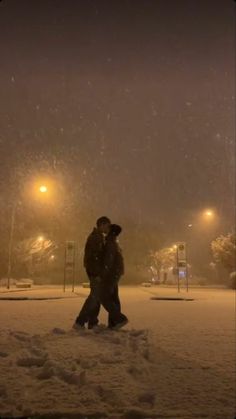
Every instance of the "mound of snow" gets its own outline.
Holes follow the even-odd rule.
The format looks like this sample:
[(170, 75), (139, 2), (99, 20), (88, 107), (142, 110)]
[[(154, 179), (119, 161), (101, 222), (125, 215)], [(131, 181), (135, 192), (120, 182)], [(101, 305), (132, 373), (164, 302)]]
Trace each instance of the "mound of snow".
[[(9, 414), (13, 416), (22, 415), (26, 410), (33, 415), (50, 412), (52, 404), (55, 415), (63, 412), (102, 415), (126, 414), (127, 408), (138, 409), (144, 416), (155, 412), (155, 395), (150, 389), (150, 385), (155, 382), (155, 369), (147, 354), (150, 350), (150, 340), (147, 330), (124, 330), (117, 332), (101, 327), (95, 330), (87, 330), (82, 333), (72, 330), (68, 331), (55, 327), (50, 333), (43, 335), (32, 335), (19, 331), (4, 332), (3, 340), (9, 347), (8, 355), (4, 360), (5, 364), (1, 364), (1, 356), (0, 360), (1, 370), (0, 386), (5, 394), (17, 394), (17, 404), (12, 404), (7, 397), (1, 399), (0, 408), (1, 415)], [(14, 375), (14, 382), (10, 379)]]

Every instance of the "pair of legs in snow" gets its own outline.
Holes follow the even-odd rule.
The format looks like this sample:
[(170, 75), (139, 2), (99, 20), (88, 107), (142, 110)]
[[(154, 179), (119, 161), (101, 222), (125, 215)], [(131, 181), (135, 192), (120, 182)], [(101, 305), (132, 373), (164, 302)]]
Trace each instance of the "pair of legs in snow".
[(108, 313), (108, 328), (117, 328), (121, 327), (127, 323), (128, 321), (127, 317), (121, 312), (121, 308), (118, 291), (118, 281), (108, 281), (104, 282), (98, 277), (89, 276), (90, 282), (90, 293), (85, 302), (76, 320), (76, 325), (83, 327), (88, 322), (88, 328), (92, 328), (98, 324), (98, 317), (101, 304)]

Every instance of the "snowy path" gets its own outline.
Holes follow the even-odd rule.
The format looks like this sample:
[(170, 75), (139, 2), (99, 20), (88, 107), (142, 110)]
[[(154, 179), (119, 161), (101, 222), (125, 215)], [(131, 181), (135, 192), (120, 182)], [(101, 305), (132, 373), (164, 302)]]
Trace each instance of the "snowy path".
[[(163, 296), (176, 295), (175, 290), (153, 288), (147, 289), (125, 287), (120, 290), (124, 309), (130, 319), (130, 323), (124, 330), (113, 332), (104, 330), (79, 332), (71, 331), (71, 324), (89, 290), (79, 288), (77, 296), (67, 292), (66, 299), (11, 301), (0, 301), (0, 417), (13, 416), (62, 417), (80, 418), (85, 417), (134, 418), (234, 418), (234, 400), (235, 382), (233, 373), (235, 356), (234, 327), (234, 293), (226, 290), (195, 290), (190, 294), (194, 301), (158, 301), (150, 300), (154, 295)], [(60, 290), (25, 291), (25, 295), (38, 298), (63, 296)], [(105, 323), (106, 315), (102, 310), (101, 321)]]

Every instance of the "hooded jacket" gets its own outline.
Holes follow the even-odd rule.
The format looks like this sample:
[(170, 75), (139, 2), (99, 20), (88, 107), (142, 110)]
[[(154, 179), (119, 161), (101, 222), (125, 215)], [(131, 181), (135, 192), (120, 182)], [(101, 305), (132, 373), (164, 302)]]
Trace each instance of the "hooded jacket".
[(108, 280), (114, 282), (118, 281), (121, 276), (124, 275), (124, 261), (121, 249), (118, 243), (116, 236), (112, 235), (108, 235), (106, 241), (104, 249), (104, 255), (103, 264), (102, 277), (104, 280)]
[(84, 266), (89, 276), (101, 276), (103, 262), (104, 246), (104, 240), (103, 235), (96, 227), (88, 237), (87, 241), (86, 242), (84, 254)]

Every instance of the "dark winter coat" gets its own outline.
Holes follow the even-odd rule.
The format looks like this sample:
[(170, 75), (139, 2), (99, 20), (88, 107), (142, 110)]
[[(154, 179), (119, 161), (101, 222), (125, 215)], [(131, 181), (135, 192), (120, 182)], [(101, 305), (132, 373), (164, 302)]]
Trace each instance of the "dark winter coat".
[(102, 267), (103, 265), (104, 243), (104, 239), (103, 234), (99, 232), (99, 231), (96, 227), (88, 237), (85, 247), (84, 256), (84, 266), (89, 276), (101, 276)]
[(103, 280), (111, 282), (117, 282), (122, 275), (124, 275), (124, 261), (121, 249), (116, 239), (116, 237), (108, 235), (105, 245), (104, 250), (104, 255), (102, 275)]

